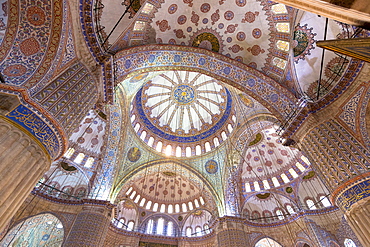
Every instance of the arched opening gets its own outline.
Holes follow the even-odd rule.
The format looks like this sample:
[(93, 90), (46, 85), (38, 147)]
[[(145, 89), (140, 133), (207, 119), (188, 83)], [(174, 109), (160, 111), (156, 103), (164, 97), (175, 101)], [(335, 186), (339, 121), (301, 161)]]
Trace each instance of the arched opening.
[(282, 247), (282, 245), (281, 245), (272, 239), (270, 238), (264, 238), (260, 240), (255, 244), (255, 247)]
[(63, 241), (64, 235), (64, 228), (62, 222), (58, 218), (51, 214), (42, 214), (29, 218), (21, 222), (11, 229), (1, 242), (0, 245), (3, 246), (45, 246), (56, 247), (61, 246)]

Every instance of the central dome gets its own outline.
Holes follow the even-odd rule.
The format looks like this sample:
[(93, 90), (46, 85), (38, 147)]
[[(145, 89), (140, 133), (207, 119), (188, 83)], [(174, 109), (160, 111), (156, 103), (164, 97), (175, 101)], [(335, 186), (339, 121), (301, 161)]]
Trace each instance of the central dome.
[[(157, 151), (164, 152), (169, 155), (173, 154), (174, 145), (185, 152), (177, 155), (178, 157), (196, 155), (209, 151), (223, 141), (231, 133), (235, 123), (230, 117), (232, 114), (232, 98), (228, 89), (215, 79), (200, 73), (184, 71), (166, 71), (153, 78), (149, 81), (138, 91), (133, 102), (132, 121), (134, 127), (136, 131), (140, 136), (145, 132), (145, 138), (141, 138), (151, 146), (156, 147)], [(187, 155), (185, 150), (188, 146), (192, 155)], [(171, 152), (165, 149), (171, 144)], [(197, 149), (195, 144), (199, 144), (200, 152)], [(215, 136), (218, 140), (215, 145), (214, 140)], [(153, 142), (149, 141), (150, 137), (154, 138)], [(158, 142), (162, 142), (158, 148)], [(207, 138), (209, 139), (206, 147)]]

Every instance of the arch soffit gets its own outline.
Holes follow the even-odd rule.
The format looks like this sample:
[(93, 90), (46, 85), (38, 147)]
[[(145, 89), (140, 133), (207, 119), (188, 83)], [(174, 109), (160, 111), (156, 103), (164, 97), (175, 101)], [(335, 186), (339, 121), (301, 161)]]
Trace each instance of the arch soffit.
[(117, 77), (117, 83), (125, 79), (125, 78), (149, 71), (180, 70), (199, 72), (215, 78), (244, 92), (258, 101), (274, 114), (274, 116), (281, 120), (285, 118), (287, 112), (292, 111), (296, 101), (295, 97), (291, 92), (269, 77), (254, 69), (242, 63), (217, 53), (209, 51), (204, 49), (192, 47), (184, 47), (173, 45), (147, 45), (145, 46), (135, 47), (118, 52), (115, 56), (115, 60)]
[(278, 244), (282, 246), (284, 245), (281, 244), (273, 238), (266, 235), (262, 235), (264, 236), (261, 236), (257, 238), (254, 240), (254, 244), (251, 246), (256, 246), (257, 243), (263, 239), (269, 239)]
[(171, 163), (175, 165), (185, 169), (194, 174), (206, 187), (211, 194), (217, 206), (222, 206), (222, 201), (220, 196), (217, 192), (205, 177), (196, 170), (193, 168), (185, 164), (175, 160), (167, 159), (160, 159), (162, 160), (151, 161), (140, 166), (136, 169), (130, 172), (119, 181), (116, 184), (111, 194), (111, 200), (115, 202), (118, 198), (119, 200), (118, 196), (121, 191), (124, 187), (125, 184), (131, 179), (135, 177), (135, 175), (139, 174), (139, 172), (147, 168), (165, 163)]

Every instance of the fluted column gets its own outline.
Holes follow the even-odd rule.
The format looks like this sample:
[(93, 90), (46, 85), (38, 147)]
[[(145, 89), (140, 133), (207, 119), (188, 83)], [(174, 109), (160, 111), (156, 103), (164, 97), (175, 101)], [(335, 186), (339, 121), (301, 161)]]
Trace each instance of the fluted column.
[(65, 242), (63, 246), (68, 247), (68, 246), (73, 247), (77, 246), (82, 247), (93, 247), (103, 246), (110, 222), (111, 218), (112, 206), (109, 202), (93, 200), (89, 200), (85, 202), (81, 212), (77, 216), (73, 224), (69, 233), (66, 238)]
[(40, 143), (28, 133), (12, 122), (4, 118), (0, 117), (0, 200), (0, 233), (4, 230), (6, 226), (14, 215), (37, 182), (49, 168), (51, 163), (50, 156), (41, 143)]
[(332, 194), (332, 202), (343, 210), (348, 220), (349, 224), (361, 242), (365, 246), (370, 246), (370, 185), (370, 151), (338, 121), (334, 118), (321, 123), (309, 131), (300, 141), (302, 150), (310, 159), (313, 167), (320, 174), (322, 179)]

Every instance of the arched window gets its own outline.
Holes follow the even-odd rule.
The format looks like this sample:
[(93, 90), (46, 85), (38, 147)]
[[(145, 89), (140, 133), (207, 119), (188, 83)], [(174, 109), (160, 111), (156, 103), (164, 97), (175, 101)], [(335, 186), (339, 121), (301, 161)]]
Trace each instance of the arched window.
[(204, 228), (203, 226), (205, 233), (205, 234), (209, 234), (210, 233), (209, 226), (208, 224), (204, 224)]
[(306, 157), (302, 155), (301, 157), (302, 161), (306, 163), (308, 165), (310, 165), (310, 162), (307, 157)]
[(288, 212), (291, 214), (295, 214), (295, 212), (291, 205), (287, 205), (286, 207)]
[(220, 142), (219, 144), (219, 140), (216, 136), (213, 140), (214, 144), (215, 147), (219, 146)]
[(144, 198), (142, 198), (140, 203), (139, 206), (142, 207), (144, 206), (146, 199)]
[(154, 203), (153, 207), (153, 211), (157, 212), (158, 210), (158, 203)]
[(230, 124), (228, 124), (228, 130), (230, 134), (232, 133), (233, 129), (232, 125)]
[(183, 212), (187, 212), (187, 207), (185, 203), (182, 203), (182, 210)]
[(181, 147), (177, 146), (176, 151), (176, 157), (181, 157), (182, 155), (182, 151)]
[(151, 234), (153, 231), (153, 226), (154, 222), (153, 219), (150, 219), (147, 224), (146, 232), (147, 234)]
[(136, 191), (133, 191), (131, 195), (130, 194), (130, 199), (133, 199), (135, 197), (136, 193)]
[(357, 247), (353, 240), (351, 239), (346, 238), (344, 242), (344, 246), (347, 247)]
[(152, 202), (153, 201), (148, 201), (146, 205), (146, 209), (149, 210), (151, 208)]
[(156, 146), (156, 151), (161, 152), (162, 150), (162, 143), (163, 142), (159, 141)]
[(314, 202), (312, 201), (314, 200), (308, 199), (307, 198), (306, 202), (308, 209), (311, 210), (317, 209)]
[(69, 148), (65, 154), (64, 153), (64, 157), (69, 158), (67, 159), (71, 158), (71, 157), (75, 151), (75, 149), (73, 148)]
[(301, 172), (304, 172), (305, 171), (305, 167), (300, 163), (298, 162), (297, 161), (296, 166)]
[(258, 181), (255, 181), (254, 184), (254, 191), (260, 191), (260, 187)]
[(198, 208), (200, 206), (198, 200), (196, 199), (195, 198), (194, 203), (196, 208)]
[(209, 142), (206, 142), (205, 145), (205, 150), (206, 152), (211, 151), (211, 147)]
[(134, 229), (134, 221), (130, 221), (129, 223), (128, 221), (127, 230), (129, 231), (133, 231)]
[(138, 203), (140, 199), (141, 196), (139, 195), (137, 195), (134, 201), (136, 203)]
[(194, 209), (193, 206), (192, 202), (188, 202), (188, 207), (190, 211)]
[(131, 116), (131, 122), (135, 122), (134, 121), (136, 117), (134, 114)]
[(161, 204), (160, 211), (161, 213), (165, 213), (165, 207), (166, 205), (165, 204)]
[(156, 233), (160, 235), (162, 235), (164, 231), (164, 220), (163, 218), (159, 218), (157, 224), (157, 231)]
[(140, 124), (138, 123), (137, 122), (134, 128), (135, 132), (138, 132), (140, 128)]
[(79, 153), (75, 159), (74, 160), (75, 163), (80, 164), (84, 158), (85, 156), (85, 154), (83, 153)]
[(255, 247), (283, 247), (275, 241), (269, 238), (264, 238), (260, 240), (256, 243)]
[(284, 220), (285, 216), (284, 218), (283, 212), (279, 209), (275, 211), (276, 214), (279, 220)]
[(271, 9), (274, 14), (286, 14), (287, 12), (287, 10), (284, 4), (274, 4), (276, 5), (272, 5)]
[(173, 232), (174, 232), (173, 229), (173, 222), (171, 221), (169, 221), (167, 225), (167, 236), (173, 236), (174, 235)]
[(202, 198), (204, 197), (199, 197), (199, 198), (201, 205), (204, 205), (205, 203), (204, 199)]
[(165, 152), (166, 156), (171, 156), (172, 154), (172, 146), (171, 145), (167, 145)]
[(263, 180), (262, 183), (263, 181), (263, 185), (265, 190), (270, 189), (270, 186), (267, 180)]
[(331, 205), (331, 204), (329, 200), (326, 196), (320, 196), (320, 200), (322, 203), (324, 207), (330, 207)]
[(175, 212), (178, 213), (180, 212), (180, 208), (179, 204), (175, 204)]
[(289, 172), (292, 176), (293, 178), (297, 178), (298, 176), (298, 175), (294, 169), (292, 167), (291, 169), (290, 167)]
[(117, 226), (119, 228), (123, 228), (123, 227), (125, 223), (125, 220), (126, 219), (122, 218), (118, 221)]
[(275, 176), (274, 178), (273, 176), (272, 181), (275, 187), (279, 187), (280, 185), (280, 184), (277, 178)]
[(246, 182), (245, 185), (245, 191), (247, 192), (251, 192), (251, 187), (249, 182)]
[(202, 230), (200, 226), (198, 226), (195, 228), (196, 236), (202, 236), (203, 234), (202, 235)]
[(186, 157), (191, 157), (191, 147), (186, 147)]
[(196, 155), (200, 155), (202, 152), (201, 147), (202, 146), (198, 145), (196, 147)]
[(281, 177), (284, 182), (285, 183), (289, 183), (290, 181), (286, 174), (282, 173), (284, 174), (281, 174)]
[(167, 212), (170, 214), (174, 213), (173, 212), (173, 206), (174, 205), (170, 204), (168, 206)]
[(146, 131), (143, 131), (140, 136), (140, 138), (144, 141), (146, 137), (147, 133)]
[(227, 136), (225, 131), (222, 131), (221, 136), (224, 142), (227, 138)]
[(94, 160), (94, 158), (93, 157), (89, 157), (86, 162), (84, 166), (84, 167), (89, 168), (91, 168), (93, 164)]
[(187, 237), (191, 237), (192, 235), (192, 228), (191, 227), (187, 227), (186, 230), (186, 235)]
[(150, 137), (147, 144), (148, 144), (148, 146), (152, 147), (152, 146), (154, 142), (154, 138), (152, 137)]
[(131, 186), (127, 191), (126, 194), (127, 195), (129, 195), (133, 189)]

